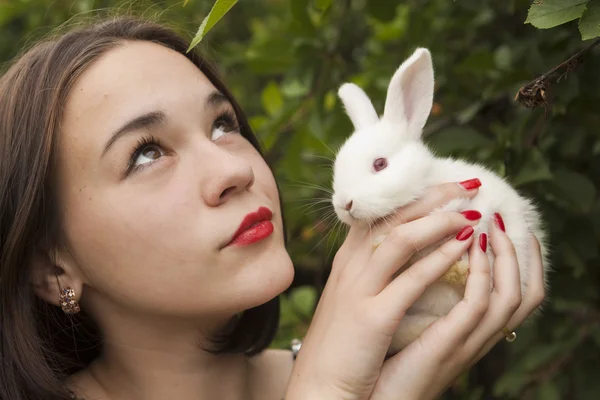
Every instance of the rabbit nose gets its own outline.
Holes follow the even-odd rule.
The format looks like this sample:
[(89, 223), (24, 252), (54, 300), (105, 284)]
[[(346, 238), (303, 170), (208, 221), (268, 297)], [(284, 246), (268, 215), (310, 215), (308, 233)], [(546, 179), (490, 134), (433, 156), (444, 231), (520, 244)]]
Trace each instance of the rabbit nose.
[(345, 210), (350, 211), (352, 207), (353, 203), (352, 199), (351, 201), (348, 202), (345, 207)]

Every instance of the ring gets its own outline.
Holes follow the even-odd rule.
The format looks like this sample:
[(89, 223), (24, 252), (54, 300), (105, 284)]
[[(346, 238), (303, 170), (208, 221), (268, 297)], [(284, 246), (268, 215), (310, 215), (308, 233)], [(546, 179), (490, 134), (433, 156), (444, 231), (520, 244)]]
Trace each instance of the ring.
[(509, 342), (513, 342), (516, 338), (517, 336), (515, 332), (513, 330), (512, 332), (508, 330), (509, 329), (505, 327), (502, 331), (504, 333), (506, 341)]

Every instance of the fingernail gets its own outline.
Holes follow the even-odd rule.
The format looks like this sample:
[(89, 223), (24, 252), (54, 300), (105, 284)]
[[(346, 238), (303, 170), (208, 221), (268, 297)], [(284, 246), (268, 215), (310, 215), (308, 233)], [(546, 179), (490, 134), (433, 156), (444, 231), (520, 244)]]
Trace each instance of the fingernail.
[(494, 219), (498, 227), (504, 232), (505, 232), (505, 225), (503, 220), (499, 213), (494, 213)]
[(474, 229), (470, 226), (466, 226), (456, 235), (456, 239), (460, 241), (464, 241), (471, 237), (474, 231)]
[(461, 214), (466, 218), (469, 220), (473, 221), (476, 220), (483, 218), (482, 217), (481, 213), (475, 210), (467, 210), (460, 213)]
[(485, 233), (481, 233), (479, 238), (479, 242), (481, 250), (485, 253), (487, 249), (487, 236)]
[(477, 188), (481, 186), (481, 183), (479, 179), (475, 178), (475, 179), (466, 180), (459, 183), (463, 188), (467, 190), (471, 190)]

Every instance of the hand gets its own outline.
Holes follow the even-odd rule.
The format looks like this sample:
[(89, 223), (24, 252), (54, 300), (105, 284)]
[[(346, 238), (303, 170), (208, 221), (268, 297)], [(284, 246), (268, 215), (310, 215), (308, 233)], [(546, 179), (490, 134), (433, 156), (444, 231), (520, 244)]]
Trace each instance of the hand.
[(500, 331), (505, 327), (512, 331), (523, 322), (544, 300), (543, 267), (542, 256), (539, 244), (535, 237), (531, 235), (532, 258), (528, 280), (528, 289), (523, 299), (521, 294), (519, 270), (513, 245), (505, 233), (492, 222), (490, 234), (490, 243), (495, 254), (494, 270), (494, 287), (492, 292), (488, 291), (490, 281), (488, 260), (475, 240), (470, 250), (470, 272), (464, 298), (447, 316), (439, 319), (424, 331), (420, 337), (406, 348), (385, 362), (371, 397), (372, 400), (385, 399), (436, 399), (465, 370), (469, 368), (488, 352), (505, 335)]
[[(417, 300), (427, 287), (441, 277), (447, 269), (467, 251), (473, 241), (473, 236), (465, 240), (450, 239), (437, 250), (412, 265), (395, 279), (394, 275), (410, 258), (414, 252), (457, 233), (467, 225), (475, 225), (478, 221), (470, 221), (457, 212), (444, 212), (422, 217), (454, 198), (461, 197), (472, 198), (478, 193), (477, 189), (467, 191), (454, 182), (430, 188), (421, 200), (399, 210), (396, 221), (370, 229), (363, 227), (352, 227), (344, 243), (336, 255), (331, 273), (296, 361), (288, 387), (286, 400), (315, 398), (322, 399), (368, 399), (377, 383), (382, 384), (382, 394), (390, 386), (379, 379), (391, 338), (407, 309)], [(375, 249), (372, 242), (385, 228), (391, 229), (384, 241)], [(390, 374), (393, 364), (386, 362), (386, 373)], [(434, 361), (424, 360), (423, 365), (431, 365)], [(482, 282), (470, 284), (481, 289)], [(388, 227), (399, 222), (404, 222), (398, 226)]]

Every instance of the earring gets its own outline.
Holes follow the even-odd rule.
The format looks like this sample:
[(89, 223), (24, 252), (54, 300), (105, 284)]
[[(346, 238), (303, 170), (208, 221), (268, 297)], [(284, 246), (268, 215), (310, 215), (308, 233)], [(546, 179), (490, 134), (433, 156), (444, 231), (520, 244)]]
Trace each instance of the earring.
[(80, 312), (80, 307), (78, 303), (75, 299), (75, 293), (73, 289), (68, 287), (63, 289), (62, 289), (59, 295), (59, 299), (62, 310), (67, 314), (74, 314)]

